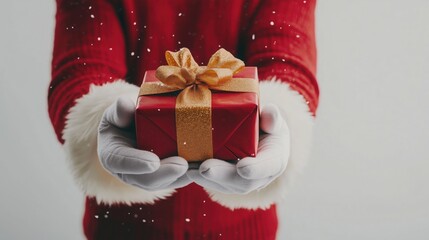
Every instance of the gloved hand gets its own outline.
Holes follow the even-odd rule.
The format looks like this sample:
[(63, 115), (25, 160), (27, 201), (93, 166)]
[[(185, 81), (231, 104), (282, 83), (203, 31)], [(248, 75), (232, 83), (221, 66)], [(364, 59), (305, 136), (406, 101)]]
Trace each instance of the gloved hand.
[(160, 160), (157, 155), (149, 151), (140, 150), (135, 148), (135, 139), (134, 117), (135, 105), (131, 99), (125, 98), (119, 98), (116, 102), (106, 109), (99, 126), (97, 151), (102, 165), (106, 170), (124, 182), (150, 191), (179, 188), (188, 185), (191, 181), (185, 173), (188, 169), (188, 164), (186, 160), (177, 156)]
[(187, 175), (194, 181), (201, 186), (210, 189), (225, 193), (236, 194), (246, 194), (252, 191), (262, 189), (268, 185), (285, 171), (290, 152), (290, 136), (288, 127), (281, 115), (277, 106), (273, 105), (268, 105), (262, 108), (260, 119), (261, 123), (260, 127), (266, 134), (262, 135), (259, 142), (258, 153), (256, 157), (247, 157), (240, 160), (235, 164), (216, 159), (210, 159), (203, 162), (198, 170), (188, 170)]

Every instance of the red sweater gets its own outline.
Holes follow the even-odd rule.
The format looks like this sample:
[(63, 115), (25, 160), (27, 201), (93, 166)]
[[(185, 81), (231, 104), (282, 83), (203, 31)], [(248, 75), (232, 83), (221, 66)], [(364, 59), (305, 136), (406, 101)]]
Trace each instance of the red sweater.
[[(259, 66), (259, 79), (268, 79), (274, 76), (287, 83), (305, 98), (311, 112), (315, 112), (318, 102), (318, 89), (315, 76), (316, 68), (316, 56), (314, 24), (315, 0), (205, 0), (155, 0), (116, 0), (57, 0), (56, 26), (52, 66), (52, 79), (48, 99), (50, 117), (59, 141), (63, 142), (62, 133), (67, 115), (77, 99), (88, 93), (90, 84), (99, 85), (121, 79), (137, 85), (141, 83), (145, 71), (165, 64), (164, 55), (165, 50), (177, 50), (182, 47), (189, 48), (197, 62), (203, 65), (216, 50), (223, 47), (245, 62), (249, 66)], [(274, 239), (277, 228), (276, 210), (274, 205), (267, 210), (253, 210), (241, 209), (232, 211), (211, 200), (205, 191), (197, 185), (192, 184), (182, 189), (166, 200), (157, 201), (155, 205), (141, 204), (126, 205), (120, 204), (111, 206), (97, 203), (94, 198), (87, 198), (84, 220), (84, 231), (88, 239)]]

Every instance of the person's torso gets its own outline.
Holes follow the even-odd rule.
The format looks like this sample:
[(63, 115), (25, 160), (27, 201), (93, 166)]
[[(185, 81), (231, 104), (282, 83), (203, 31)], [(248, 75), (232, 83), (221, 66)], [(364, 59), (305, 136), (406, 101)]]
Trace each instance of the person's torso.
[[(233, 0), (179, 0), (175, 1), (163, 0), (149, 1), (125, 0), (123, 1), (113, 1), (122, 25), (125, 38), (128, 70), (127, 81), (140, 85), (146, 70), (154, 69), (166, 63), (164, 55), (166, 50), (176, 51), (183, 47), (189, 48), (198, 64), (205, 65), (212, 54), (222, 46), (236, 56), (240, 57), (242, 45), (245, 41), (239, 38), (246, 29), (245, 22), (251, 20), (251, 14), (257, 5), (257, 1)], [(142, 204), (125, 205), (121, 204), (110, 206), (99, 204), (92, 198), (87, 199), (84, 221), (84, 228), (86, 236), (90, 239), (179, 239), (275, 239), (277, 224), (276, 206), (264, 210), (249, 210), (243, 209), (231, 210), (211, 200), (207, 193), (199, 185), (192, 184), (179, 190), (169, 198), (157, 201), (154, 205)]]
[(242, 39), (246, 30), (252, 19), (252, 13), (256, 8), (259, 0), (208, 0), (204, 1), (196, 0), (163, 0), (149, 1), (125, 0), (123, 1), (113, 1), (123, 28), (127, 52), (127, 63), (128, 69), (127, 80), (138, 85), (141, 84), (145, 71), (156, 68), (166, 63), (164, 55), (166, 50), (176, 51), (183, 47), (189, 48), (194, 58), (198, 64), (205, 65), (212, 54), (222, 47), (229, 51), (238, 58), (243, 59), (242, 52), (245, 42), (252, 39)]

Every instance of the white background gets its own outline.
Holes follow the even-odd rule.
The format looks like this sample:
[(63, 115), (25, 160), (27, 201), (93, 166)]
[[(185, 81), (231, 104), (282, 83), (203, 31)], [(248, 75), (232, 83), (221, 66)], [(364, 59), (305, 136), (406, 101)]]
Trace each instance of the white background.
[[(324, 0), (318, 2), (317, 16), (318, 72), (321, 94), (312, 160), (281, 209), (282, 226), (279, 239), (301, 240), (306, 239), (427, 239), (429, 235), (429, 126), (429, 1), (421, 0), (400, 1), (386, 0), (373, 1), (369, 0), (357, 1)], [(46, 97), (50, 76), (50, 65), (54, 20), (54, 1), (27, 1), (1, 1), (0, 6), (0, 194), (0, 239), (82, 239), (81, 224), (83, 197), (73, 181), (66, 167), (61, 147), (56, 140), (47, 115)]]

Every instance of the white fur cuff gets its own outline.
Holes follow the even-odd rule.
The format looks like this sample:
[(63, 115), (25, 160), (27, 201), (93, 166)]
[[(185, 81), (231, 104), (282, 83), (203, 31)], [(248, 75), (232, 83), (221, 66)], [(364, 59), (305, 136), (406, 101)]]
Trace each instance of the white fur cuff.
[(107, 107), (114, 103), (117, 98), (123, 96), (129, 97), (135, 102), (140, 88), (122, 81), (117, 81), (100, 86), (91, 85), (89, 93), (77, 100), (75, 106), (71, 108), (66, 121), (66, 125), (63, 134), (66, 157), (77, 182), (88, 196), (96, 197), (97, 201), (109, 204), (116, 203), (154, 203), (155, 200), (164, 198), (174, 193), (174, 190), (167, 190), (150, 192), (124, 183), (119, 180), (106, 171), (102, 166), (99, 161), (97, 153), (97, 140), (98, 126), (104, 112)]
[(214, 190), (206, 189), (213, 200), (226, 207), (233, 209), (242, 208), (255, 209), (260, 208), (265, 209), (275, 203), (279, 203), (285, 196), (295, 177), (301, 172), (305, 165), (310, 152), (312, 136), (312, 131), (314, 119), (304, 98), (297, 92), (291, 89), (288, 84), (273, 80), (260, 82), (260, 102), (261, 106), (272, 103), (278, 106), (289, 128), (291, 136), (291, 151), (286, 169), (284, 173), (269, 185), (263, 189), (243, 195), (231, 194), (225, 194)]

